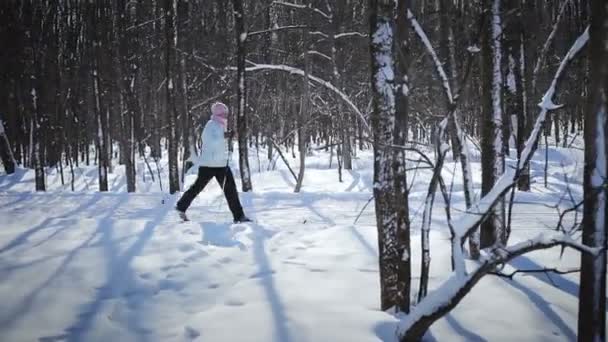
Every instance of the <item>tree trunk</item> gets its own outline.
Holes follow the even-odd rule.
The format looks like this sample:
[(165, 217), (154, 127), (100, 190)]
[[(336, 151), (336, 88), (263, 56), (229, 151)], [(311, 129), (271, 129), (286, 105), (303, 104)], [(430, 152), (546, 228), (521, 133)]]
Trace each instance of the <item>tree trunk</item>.
[(252, 191), (252, 187), (248, 157), (248, 151), (247, 140), (248, 136), (247, 125), (247, 94), (245, 68), (246, 51), (247, 33), (245, 27), (245, 22), (243, 4), (243, 0), (233, 0), (234, 13), (237, 48), (237, 100), (238, 104), (237, 121), (237, 131), (239, 147), (239, 162), (242, 186), (242, 192)]
[(608, 132), (608, 65), (606, 61), (608, 57), (608, 10), (604, 1), (594, 1), (591, 13), (590, 44), (590, 67), (591, 83), (588, 91), (584, 133), (585, 147), (584, 190), (584, 208), (582, 241), (585, 245), (603, 249), (598, 256), (582, 255), (581, 260), (578, 329), (578, 341), (606, 341), (605, 325), (606, 321), (606, 285), (608, 234), (608, 148), (607, 144)]
[[(398, 305), (401, 311), (409, 313), (410, 309), (411, 275), (410, 221), (409, 216), (409, 194), (407, 182), (406, 161), (405, 150), (395, 149), (392, 156), (393, 160), (394, 186), (397, 237), (399, 253), (402, 257), (399, 261), (398, 283), (400, 296)], [(409, 65), (409, 49), (407, 17), (408, 0), (400, 0), (397, 5), (396, 26), (396, 37), (395, 46), (397, 58), (395, 65), (396, 82), (395, 97), (395, 124), (393, 137), (395, 145), (405, 145), (407, 139), (409, 126), (408, 93), (409, 86), (407, 73)]]
[(304, 93), (301, 99), (300, 112), (297, 122), (298, 127), (297, 131), (298, 137), (298, 143), (300, 162), (300, 166), (294, 191), (296, 193), (300, 192), (303, 183), (306, 165), (306, 155), (308, 147), (308, 136), (306, 124), (308, 120), (310, 107), (310, 96), (311, 98), (310, 86), (308, 77), (310, 69), (310, 63), (308, 51), (309, 45), (309, 35), (306, 31), (304, 32), (303, 45), (305, 50), (304, 55), (304, 74), (303, 83)]
[[(482, 36), (482, 104), (483, 108), (482, 131), (482, 195), (487, 194), (492, 188), (497, 180), (504, 172), (503, 125), (502, 102), (502, 88), (503, 84), (501, 67), (502, 59), (501, 38), (502, 32), (501, 25), (501, 0), (492, 0), (483, 3), (485, 14), (485, 29)], [(481, 227), (481, 248), (485, 248), (493, 245), (498, 242), (504, 243), (506, 238), (504, 226), (505, 218), (505, 207), (504, 198), (496, 204), (492, 214), (483, 223)]]
[[(394, 2), (386, 0), (370, 0), (370, 25), (371, 77), (373, 96), (372, 126), (374, 143), (374, 194), (378, 239), (381, 297), (381, 310), (387, 310), (393, 308), (397, 311), (409, 311), (409, 293), (405, 292), (404, 274), (408, 272), (404, 268), (404, 261), (409, 260), (409, 255), (400, 238), (403, 233), (400, 223), (406, 225), (403, 221), (403, 214), (395, 215), (398, 210), (396, 200), (397, 193), (395, 189), (395, 168), (400, 169), (401, 165), (395, 163), (394, 152), (388, 147), (394, 143), (396, 109), (395, 105), (394, 72), (395, 68), (394, 57), (395, 46), (394, 39), (394, 33), (396, 10)], [(404, 196), (403, 191), (397, 195)], [(398, 222), (399, 215), (402, 222)]]
[(3, 164), (5, 170), (7, 174), (13, 174), (15, 171), (15, 161), (10, 144), (9, 143), (8, 137), (5, 132), (4, 123), (0, 117), (0, 157)]
[(180, 190), (178, 164), (178, 136), (177, 131), (178, 117), (178, 113), (176, 105), (175, 62), (175, 52), (177, 48), (177, 41), (176, 14), (177, 0), (164, 0), (164, 6), (166, 17), (165, 29), (166, 43), (166, 86), (167, 106), (169, 121), (169, 133), (168, 137), (169, 151), (169, 190), (172, 195)]
[(134, 52), (138, 41), (129, 39), (129, 32), (127, 32), (127, 27), (130, 20), (129, 7), (124, 0), (120, 0), (117, 7), (119, 18), (119, 32), (120, 72), (121, 78), (120, 82), (121, 112), (121, 120), (123, 129), (121, 143), (121, 153), (125, 166), (127, 189), (128, 192), (135, 192), (136, 188), (136, 175), (134, 157), (134, 120), (135, 114), (138, 110), (138, 103), (134, 93), (135, 92), (137, 69), (137, 59)]

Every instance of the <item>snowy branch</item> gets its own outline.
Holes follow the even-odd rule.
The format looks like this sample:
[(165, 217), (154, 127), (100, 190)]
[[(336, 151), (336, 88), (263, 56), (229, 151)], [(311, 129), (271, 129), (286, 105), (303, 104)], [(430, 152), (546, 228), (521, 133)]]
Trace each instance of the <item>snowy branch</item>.
[[(344, 93), (329, 82), (308, 73), (308, 78), (312, 81), (324, 87), (340, 96), (345, 103), (357, 114), (367, 132), (370, 132), (370, 128), (363, 114), (355, 104), (350, 100), (349, 96)], [(258, 64), (254, 64), (253, 66), (245, 68), (247, 72), (263, 70), (274, 70), (281, 71), (296, 75), (305, 76), (305, 71), (291, 66), (284, 65)], [(230, 67), (229, 70), (234, 70), (234, 67)]]
[(365, 38), (368, 37), (367, 35), (359, 32), (348, 32), (344, 33), (341, 33), (334, 35), (334, 38), (337, 39), (344, 38), (348, 37), (357, 36)]
[(454, 102), (452, 92), (447, 75), (440, 60), (439, 59), (426, 34), (414, 16), (409, 8), (407, 11), (407, 18), (410, 22), (412, 27), (424, 45), (431, 56), (435, 65), (438, 74), (442, 81), (443, 85), (449, 103), (451, 106)]
[(543, 61), (554, 38), (558, 28), (559, 24), (567, 6), (571, 0), (565, 0), (562, 4), (560, 10), (553, 26), (552, 30), (547, 38), (535, 64), (532, 75), (532, 89), (535, 89), (536, 87), (537, 76), (543, 63)]
[(596, 256), (600, 253), (601, 249), (597, 248), (591, 248), (577, 242), (567, 235), (559, 233), (547, 234), (546, 233), (507, 248), (493, 250), (481, 260), (480, 265), (469, 274), (463, 277), (456, 274), (451, 277), (429, 296), (424, 298), (409, 315), (405, 316), (403, 320), (398, 324), (397, 333), (401, 341), (420, 340), (432, 322), (441, 317), (455, 307), (483, 276), (491, 272), (498, 266), (508, 262), (516, 257), (533, 251), (551, 248), (557, 246), (570, 247), (584, 253), (589, 253)]
[(290, 3), (282, 1), (274, 1), (273, 4), (281, 5), (297, 9), (308, 9), (320, 15), (326, 19), (331, 19), (331, 16), (317, 8), (312, 7), (310, 6), (292, 3)]
[(263, 30), (256, 31), (248, 33), (247, 36), (249, 37), (262, 34), (280, 31), (287, 30), (304, 29), (309, 27), (305, 25), (290, 25), (288, 26), (276, 27)]
[[(589, 247), (574, 240), (571, 235), (560, 232), (554, 232), (550, 234), (542, 234), (535, 238), (507, 247), (497, 245), (493, 248), (486, 250), (486, 255), (480, 260), (481, 264), (470, 273), (461, 267), (462, 260), (458, 260), (459, 265), (456, 272), (436, 290), (422, 300), (400, 323), (397, 330), (398, 335), (401, 341), (419, 340), (434, 322), (455, 307), (482, 277), (495, 269), (498, 265), (503, 264), (520, 255), (537, 250), (550, 248), (556, 246), (570, 247), (584, 253), (598, 255), (602, 249)], [(553, 79), (540, 104), (541, 110), (532, 132), (525, 145), (515, 169), (511, 168), (507, 169), (488, 193), (474, 204), (463, 214), (451, 224), (453, 253), (458, 253), (462, 259), (462, 242), (469, 235), (488, 214), (501, 197), (513, 186), (519, 177), (521, 171), (532, 158), (532, 147), (536, 144), (548, 112), (560, 107), (554, 104), (553, 100), (558, 82), (568, 64), (586, 44), (589, 39), (589, 27), (575, 42), (563, 59)]]
[(312, 55), (316, 55), (328, 60), (332, 61), (332, 58), (328, 56), (327, 55), (315, 50), (309, 50), (308, 53)]
[(329, 34), (328, 36), (327, 34), (320, 31), (312, 31), (308, 33), (311, 35), (316, 35), (320, 36), (324, 38), (329, 38)]

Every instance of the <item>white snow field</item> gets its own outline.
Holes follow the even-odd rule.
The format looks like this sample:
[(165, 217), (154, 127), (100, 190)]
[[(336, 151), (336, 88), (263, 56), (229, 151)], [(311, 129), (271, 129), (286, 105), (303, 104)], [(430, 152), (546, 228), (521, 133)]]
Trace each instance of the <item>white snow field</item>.
[[(276, 170), (267, 171), (267, 163), (260, 165), (255, 151), (251, 158), (254, 192), (240, 195), (247, 214), (256, 220), (257, 224), (231, 224), (231, 216), (218, 186), (214, 182), (196, 199), (188, 212), (192, 221), (179, 224), (173, 206), (177, 198), (160, 192), (158, 183), (138, 175), (138, 193), (128, 194), (120, 165), (110, 176), (110, 193), (97, 193), (95, 166), (76, 169), (76, 192), (70, 192), (70, 175), (66, 169), (64, 187), (56, 170), (48, 169), (48, 193), (34, 193), (33, 171), (20, 169), (15, 175), (0, 174), (0, 341), (278, 341), (394, 341), (397, 321), (391, 314), (380, 311), (376, 232), (373, 203), (369, 205), (355, 224), (355, 219), (371, 195), (372, 173), (371, 151), (358, 152), (353, 171), (344, 171), (344, 181), (339, 184), (335, 161), (329, 169), (329, 153), (316, 151), (308, 158), (303, 193), (293, 194), (294, 180), (279, 159)], [(575, 341), (577, 316), (578, 274), (532, 273), (514, 275), (513, 280), (487, 275), (451, 314), (432, 326), (425, 339), (433, 341)], [(542, 186), (543, 150), (539, 150), (533, 163), (534, 185), (531, 193), (517, 195), (512, 241), (519, 241), (556, 226), (557, 212), (551, 205), (570, 206), (567, 183), (574, 198), (581, 199), (582, 151), (554, 148), (550, 149), (549, 188)], [(441, 197), (437, 197), (431, 229), (431, 290), (448, 276), (450, 246)], [(565, 270), (579, 267), (578, 253), (567, 250), (561, 259), (559, 248), (521, 256), (502, 270), (550, 268)], [(413, 274), (417, 278), (420, 261), (419, 233), (421, 206), (428, 184), (428, 172), (417, 173), (411, 194)], [(459, 166), (445, 162), (446, 181), (450, 182), (455, 169), (452, 197), (458, 210), (463, 208)], [(475, 189), (480, 190), (479, 156), (473, 158)], [(297, 167), (297, 159), (287, 154), (292, 166)], [(186, 186), (194, 181), (195, 175), (187, 175)], [(413, 299), (419, 284), (414, 278)], [(258, 158), (265, 159), (265, 152), (261, 151)], [(167, 163), (161, 163), (163, 176)], [(147, 167), (138, 163), (139, 172)]]

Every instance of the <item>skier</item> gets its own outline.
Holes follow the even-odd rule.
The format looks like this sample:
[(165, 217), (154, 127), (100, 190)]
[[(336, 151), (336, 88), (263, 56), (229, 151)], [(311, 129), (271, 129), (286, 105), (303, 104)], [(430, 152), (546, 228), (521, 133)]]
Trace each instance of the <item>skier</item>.
[(251, 222), (244, 213), (239, 198), (234, 178), (228, 163), (229, 161), (227, 146), (225, 139), (230, 139), (232, 134), (226, 129), (228, 116), (229, 112), (228, 108), (224, 103), (216, 102), (211, 107), (212, 116), (205, 126), (202, 133), (202, 149), (199, 158), (199, 166), (197, 179), (182, 196), (177, 203), (175, 208), (178, 212), (181, 219), (188, 222), (186, 211), (196, 196), (201, 192), (211, 179), (215, 177), (222, 189), (226, 198), (234, 219), (234, 223)]

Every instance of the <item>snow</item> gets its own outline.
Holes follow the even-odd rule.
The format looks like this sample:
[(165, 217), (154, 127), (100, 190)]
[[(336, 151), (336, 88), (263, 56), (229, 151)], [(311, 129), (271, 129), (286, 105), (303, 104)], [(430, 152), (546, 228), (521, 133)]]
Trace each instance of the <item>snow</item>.
[[(257, 162), (256, 151), (250, 151), (250, 164), (255, 192), (240, 195), (247, 214), (256, 219), (258, 224), (234, 226), (218, 185), (212, 182), (194, 202), (188, 213), (193, 221), (179, 225), (172, 207), (176, 197), (160, 192), (158, 182), (153, 183), (143, 161), (138, 160), (137, 193), (127, 194), (123, 166), (117, 165), (108, 175), (109, 193), (97, 193), (97, 167), (93, 166), (76, 168), (75, 192), (69, 192), (69, 184), (62, 186), (56, 169), (47, 169), (48, 193), (34, 193), (34, 171), (19, 168), (14, 175), (0, 174), (0, 299), (0, 325), (3, 341), (61, 340), (75, 341), (394, 341), (399, 319), (379, 310), (377, 243), (373, 202), (363, 213), (355, 226), (353, 222), (372, 194), (372, 151), (358, 151), (352, 172), (344, 170), (344, 183), (337, 182), (337, 169), (328, 169), (329, 153), (317, 151), (307, 159), (307, 177), (301, 194), (293, 194), (294, 181), (282, 164), (268, 172), (268, 161)], [(512, 281), (487, 275), (451, 313), (431, 327), (427, 340), (449, 341), (500, 340), (573, 340), (576, 332), (578, 274), (516, 276)], [(515, 246), (555, 227), (556, 211), (539, 203), (556, 204), (565, 191), (564, 172), (570, 175), (574, 197), (581, 199), (582, 151), (554, 148), (550, 150), (549, 189), (533, 184), (533, 193), (517, 194), (512, 238)], [(443, 222), (443, 212), (436, 209), (429, 237), (432, 256), (429, 292), (437, 289), (450, 275), (450, 234)], [(580, 265), (578, 253), (567, 250), (560, 260), (558, 249), (536, 252), (516, 259), (505, 267), (536, 268), (543, 267), (576, 268)], [(419, 246), (420, 208), (428, 190), (430, 171), (420, 171), (411, 191), (412, 247), (409, 257), (419, 261), (421, 254)], [(454, 212), (464, 209), (461, 174), (455, 172)], [(478, 190), (481, 183), (479, 157), (472, 150), (471, 163), (473, 185)], [(532, 162), (532, 175), (542, 171), (544, 151), (538, 150)], [(466, 275), (444, 285), (444, 291), (455, 291), (454, 285), (468, 279)], [(158, 163), (166, 186), (167, 159)], [(190, 185), (196, 176), (188, 174), (184, 185)], [(419, 273), (419, 263), (412, 263), (414, 276)], [(289, 162), (298, 168), (297, 157)], [(236, 153), (232, 165), (238, 165)]]
[[(376, 51), (374, 53), (375, 63), (378, 68), (374, 73), (375, 90), (384, 98), (383, 104), (389, 107), (391, 112), (394, 112), (395, 102), (393, 87), (395, 78), (394, 71), (394, 63), (392, 58), (393, 54), (393, 30), (389, 21), (385, 21), (377, 23), (375, 30), (372, 36), (372, 44), (377, 45)], [(390, 110), (386, 108), (381, 111), (387, 111)]]
[[(492, 56), (493, 60), (492, 65), (493, 70), (492, 87), (492, 98), (493, 116), (492, 120), (495, 128), (493, 143), (493, 150), (495, 154), (494, 161), (495, 163), (493, 172), (496, 180), (504, 171), (503, 144), (502, 117), (503, 119), (502, 108), (502, 92), (503, 80), (501, 67), (502, 65), (502, 48), (501, 39), (502, 33), (501, 10), (500, 5), (502, 0), (494, 0), (492, 4)], [(504, 208), (497, 208), (496, 212), (497, 227), (502, 227), (501, 217), (504, 217)]]
[(509, 55), (508, 57), (509, 63), (509, 65), (507, 77), (507, 87), (509, 91), (511, 94), (515, 94), (517, 90), (516, 84), (515, 75), (516, 70), (515, 61), (511, 55)]
[(467, 46), (467, 51), (471, 53), (478, 53), (482, 50), (477, 46), (469, 46), (468, 48)]

